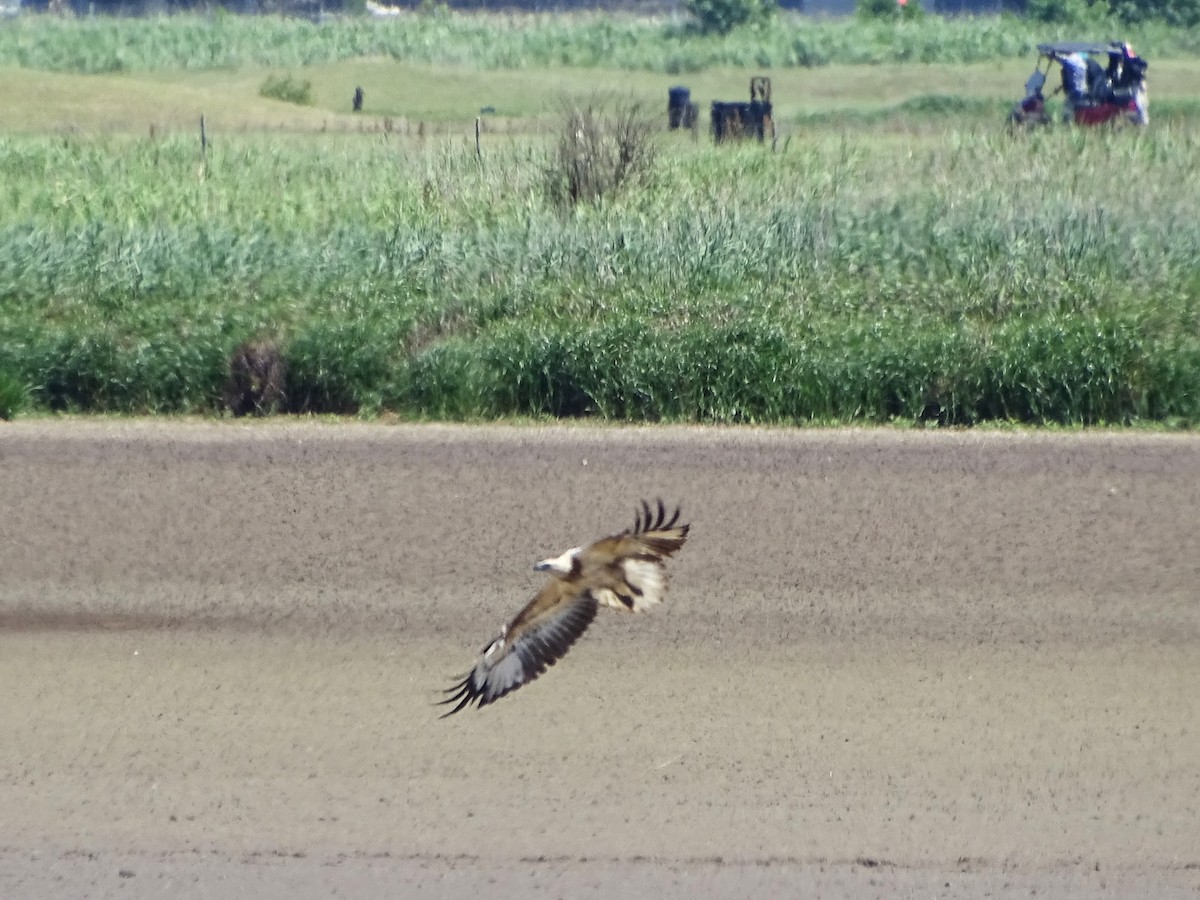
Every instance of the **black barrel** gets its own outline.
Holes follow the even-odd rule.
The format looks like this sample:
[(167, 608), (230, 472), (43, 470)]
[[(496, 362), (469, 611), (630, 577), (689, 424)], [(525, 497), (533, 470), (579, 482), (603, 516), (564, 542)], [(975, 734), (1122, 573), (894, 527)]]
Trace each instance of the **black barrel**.
[(688, 111), (690, 104), (690, 88), (677, 86), (668, 89), (669, 102), (668, 107), (668, 128), (677, 129), (682, 126), (690, 127), (687, 122)]

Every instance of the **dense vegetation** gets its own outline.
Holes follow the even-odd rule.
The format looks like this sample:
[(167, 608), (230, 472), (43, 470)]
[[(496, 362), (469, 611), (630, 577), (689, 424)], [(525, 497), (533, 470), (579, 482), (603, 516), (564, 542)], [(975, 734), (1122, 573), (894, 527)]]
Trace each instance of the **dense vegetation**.
[[(679, 23), (601, 15), (547, 16), (455, 15), (439, 12), (386, 21), (347, 19), (315, 24), (303, 20), (268, 17), (248, 19), (223, 14), (147, 19), (132, 27), (127, 19), (60, 20), (50, 17), (23, 17), (0, 27), (0, 64), (50, 71), (88, 73), (251, 66), (298, 67), (362, 57), (388, 57), (407, 62), (462, 65), (490, 69), (564, 65), (680, 73), (720, 66), (768, 68), (894, 62), (965, 62), (1031, 56), (1038, 41), (1080, 37), (1077, 25), (1048, 25), (1009, 17), (961, 20), (932, 17), (912, 21), (810, 20), (781, 17), (767, 25), (748, 25), (728, 35), (706, 35)], [(1090, 37), (1124, 36), (1134, 41), (1139, 52), (1150, 57), (1200, 53), (1200, 32), (1150, 23), (1133, 29), (1097, 21), (1088, 31)]]
[(551, 196), (553, 153), (519, 142), (477, 161), (471, 149), (405, 144), (379, 136), (225, 139), (203, 163), (190, 140), (0, 139), (0, 365), (45, 409), (199, 411), (221, 408), (231, 352), (248, 340), (278, 345), (287, 365), (287, 404), (291, 409), (465, 418), (528, 414), (731, 422), (758, 421), (1102, 422), (1200, 420), (1200, 195), (1192, 170), (1200, 135), (1165, 124), (1144, 134), (1060, 130), (1021, 136), (969, 130), (868, 141), (816, 135), (779, 153), (671, 142), (638, 188), (565, 209)]
[[(1000, 130), (1004, 101), (933, 93), (888, 108), (856, 105), (800, 112), (801, 139), (770, 151), (658, 136), (629, 117), (614, 126), (571, 112), (557, 134), (488, 141), (481, 159), (471, 146), (373, 133), (279, 136), (226, 134), (204, 154), (182, 137), (0, 137), (0, 419), (23, 408), (171, 412), (274, 407), (230, 396), (231, 363), (242, 385), (280, 385), (289, 410), (481, 419), (517, 414), (715, 422), (897, 421), (966, 424), (998, 419), (1042, 423), (1200, 423), (1200, 187), (1193, 170), (1200, 146), (1195, 103), (1182, 97), (1155, 105), (1154, 124), (1145, 133), (1056, 129), (1014, 136)], [(307, 64), (370, 56), (484, 67), (591, 66), (672, 72), (724, 65), (751, 71), (778, 66), (1029, 57), (1033, 42), (1058, 35), (1013, 19), (819, 22), (785, 19), (716, 39), (677, 23), (595, 17), (466, 17), (437, 12), (390, 22), (179, 17), (133, 22), (21, 18), (0, 27), (0, 64), (81, 73), (252, 66), (268, 76), (258, 93), (295, 100)], [(1150, 25), (1131, 35), (1147, 55), (1199, 50), (1196, 33)]]

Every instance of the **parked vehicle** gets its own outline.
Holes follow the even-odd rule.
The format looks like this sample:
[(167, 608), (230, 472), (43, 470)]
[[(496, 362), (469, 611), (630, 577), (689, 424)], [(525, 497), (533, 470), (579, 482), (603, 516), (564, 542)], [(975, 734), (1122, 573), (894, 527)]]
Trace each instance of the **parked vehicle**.
[(1135, 53), (1127, 42), (1114, 41), (1105, 43), (1065, 42), (1038, 45), (1039, 56), (1034, 72), (1026, 83), (1026, 96), (1013, 107), (1009, 121), (1018, 125), (1050, 124), (1052, 117), (1046, 106), (1045, 84), (1052, 68), (1057, 64), (1060, 68), (1061, 83), (1050, 94), (1063, 93), (1062, 120), (1067, 123), (1090, 126), (1112, 122), (1146, 125), (1149, 121), (1146, 73), (1149, 64)]

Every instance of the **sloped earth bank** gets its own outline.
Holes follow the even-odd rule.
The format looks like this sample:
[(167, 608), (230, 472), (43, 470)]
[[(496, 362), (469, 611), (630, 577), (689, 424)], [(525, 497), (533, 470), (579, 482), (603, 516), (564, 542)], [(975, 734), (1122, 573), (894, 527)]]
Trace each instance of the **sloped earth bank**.
[[(10, 898), (531, 896), (1200, 897), (1200, 438), (1163, 435), (714, 430), (49, 421), (0, 427), (0, 896)], [(673, 565), (667, 604), (640, 618), (604, 613), (567, 657), (541, 680), (492, 706), (439, 721), (433, 701), (539, 584), (532, 562), (631, 523), (637, 499), (681, 500), (694, 534)]]

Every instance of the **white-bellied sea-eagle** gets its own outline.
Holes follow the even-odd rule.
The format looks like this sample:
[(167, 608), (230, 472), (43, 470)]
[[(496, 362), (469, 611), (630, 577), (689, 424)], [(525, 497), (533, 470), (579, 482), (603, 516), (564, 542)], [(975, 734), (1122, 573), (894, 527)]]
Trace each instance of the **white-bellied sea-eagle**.
[(628, 612), (640, 612), (661, 602), (667, 586), (664, 562), (683, 546), (691, 526), (679, 523), (679, 507), (669, 519), (661, 499), (655, 508), (643, 501), (633, 527), (583, 547), (575, 547), (556, 557), (540, 561), (534, 569), (550, 573), (551, 579), (485, 650), (472, 670), (445, 693), (452, 695), (440, 704), (456, 704), (443, 718), (473, 704), (483, 707), (538, 677), (562, 657), (592, 622), (600, 605)]

